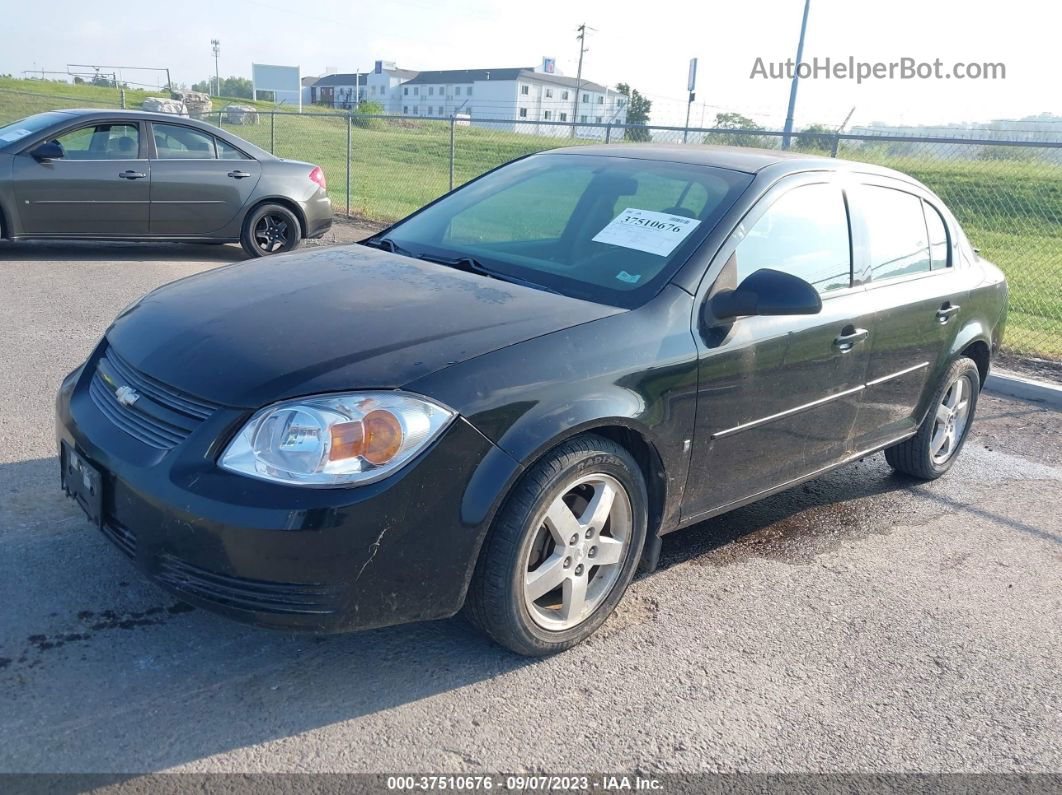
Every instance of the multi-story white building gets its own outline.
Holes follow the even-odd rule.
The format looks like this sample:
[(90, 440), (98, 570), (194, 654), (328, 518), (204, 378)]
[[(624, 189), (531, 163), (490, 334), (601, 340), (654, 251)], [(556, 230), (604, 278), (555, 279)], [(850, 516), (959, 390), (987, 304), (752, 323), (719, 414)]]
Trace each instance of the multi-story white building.
[[(589, 125), (625, 124), (626, 118), (626, 97), (611, 89), (596, 83), (528, 68), (425, 71), (401, 84), (401, 114), (425, 117), (447, 117), (452, 114), (469, 115), (472, 124), (540, 135), (571, 136), (571, 128), (554, 123), (576, 122)], [(575, 132), (581, 137), (605, 137), (605, 127), (584, 127)]]
[[(541, 67), (426, 71), (418, 72), (396, 68), (393, 63), (378, 61), (373, 72), (359, 75), (329, 75), (314, 85), (316, 101), (346, 107), (357, 101), (378, 102), (384, 113), (424, 118), (447, 118), (455, 114), (465, 123), (531, 134), (561, 137), (572, 136), (572, 128), (564, 124), (573, 122), (588, 126), (575, 128), (575, 135), (582, 138), (605, 138), (607, 125), (626, 124), (627, 98), (614, 90), (593, 82), (556, 74)], [(359, 99), (353, 99), (356, 82)]]
[(375, 101), (383, 107), (383, 113), (393, 114), (398, 112), (396, 88), (404, 81), (416, 77), (417, 71), (398, 69), (392, 63), (378, 62), (373, 72), (343, 73), (327, 75), (316, 81), (310, 91), (310, 103), (315, 104), (323, 104), (342, 109), (350, 109), (365, 101)]

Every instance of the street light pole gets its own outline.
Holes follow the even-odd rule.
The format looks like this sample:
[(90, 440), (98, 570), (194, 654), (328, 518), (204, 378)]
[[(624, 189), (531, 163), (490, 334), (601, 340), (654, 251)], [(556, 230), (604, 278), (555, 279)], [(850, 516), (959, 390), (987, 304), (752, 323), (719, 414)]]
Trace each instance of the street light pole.
[(221, 96), (220, 83), (219, 64), (220, 42), (218, 39), (211, 39), (211, 43), (215, 60), (216, 90), (215, 96)]
[(794, 118), (799, 78), (799, 67), (802, 61), (803, 52), (810, 5), (810, 0), (805, 0), (805, 5), (797, 51), (795, 68), (793, 76), (786, 120), (783, 133), (782, 150), (789, 150), (794, 123)]

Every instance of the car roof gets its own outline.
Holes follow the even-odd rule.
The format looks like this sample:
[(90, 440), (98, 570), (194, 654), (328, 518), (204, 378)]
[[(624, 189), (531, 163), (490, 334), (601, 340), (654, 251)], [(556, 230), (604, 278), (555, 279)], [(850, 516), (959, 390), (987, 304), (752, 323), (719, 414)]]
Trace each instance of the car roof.
[(775, 176), (787, 173), (816, 170), (868, 173), (901, 179), (907, 182), (918, 182), (908, 176), (894, 170), (870, 164), (825, 156), (779, 150), (700, 144), (643, 143), (639, 144), (606, 144), (574, 146), (550, 150), (550, 154), (579, 154), (674, 162), (684, 164), (717, 167), (756, 175), (770, 167)]
[(75, 108), (71, 109), (61, 109), (52, 112), (87, 118), (96, 117), (118, 118), (122, 117), (173, 122), (175, 120), (191, 123), (198, 126), (214, 127), (208, 123), (192, 118), (175, 114), (153, 112), (135, 109), (83, 108)]

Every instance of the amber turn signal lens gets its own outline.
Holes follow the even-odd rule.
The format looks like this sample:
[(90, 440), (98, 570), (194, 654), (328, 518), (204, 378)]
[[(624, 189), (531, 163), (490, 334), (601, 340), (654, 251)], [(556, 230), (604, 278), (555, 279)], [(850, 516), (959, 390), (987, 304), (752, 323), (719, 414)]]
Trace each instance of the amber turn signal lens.
[(364, 430), (361, 421), (349, 421), (351, 422), (338, 423), (331, 426), (331, 445), (328, 457), (330, 461), (344, 460), (362, 455), (364, 448)]
[(381, 465), (389, 461), (397, 455), (401, 447), (403, 439), (403, 432), (401, 423), (395, 415), (388, 411), (379, 409), (369, 412), (363, 419), (365, 441), (362, 455), (365, 460), (375, 465)]

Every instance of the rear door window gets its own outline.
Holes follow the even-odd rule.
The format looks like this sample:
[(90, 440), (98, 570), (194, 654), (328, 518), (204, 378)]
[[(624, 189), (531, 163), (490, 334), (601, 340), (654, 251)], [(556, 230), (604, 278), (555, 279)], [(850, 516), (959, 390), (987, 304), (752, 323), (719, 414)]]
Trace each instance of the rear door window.
[(124, 160), (139, 159), (139, 125), (127, 123), (98, 123), (68, 132), (54, 139), (62, 146), (65, 160)]
[(216, 137), (217, 152), (218, 158), (222, 160), (246, 160), (250, 158), (239, 150), (231, 146), (221, 139)]
[(162, 159), (216, 159), (214, 137), (207, 133), (180, 125), (174, 125), (162, 123), (153, 123), (153, 136), (156, 148), (157, 158)]
[(821, 293), (851, 287), (851, 245), (847, 212), (842, 193), (837, 186), (828, 184), (798, 186), (782, 196), (757, 220), (735, 250), (737, 283), (759, 269), (772, 269), (790, 273), (810, 283)]
[(867, 229), (871, 270), (871, 279), (875, 281), (930, 271), (931, 267), (929, 239), (921, 198), (901, 190), (873, 185), (861, 185), (859, 191), (859, 201)]

